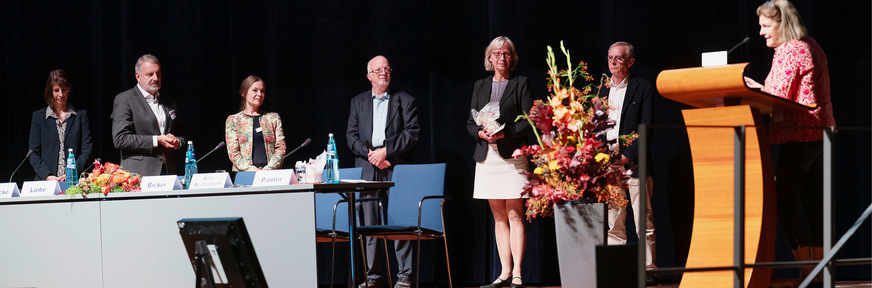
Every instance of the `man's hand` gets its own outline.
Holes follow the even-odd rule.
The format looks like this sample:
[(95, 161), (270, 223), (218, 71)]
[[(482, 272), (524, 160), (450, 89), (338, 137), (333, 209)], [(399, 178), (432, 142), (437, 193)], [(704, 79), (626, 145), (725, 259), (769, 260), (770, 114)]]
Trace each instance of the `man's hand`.
[(368, 161), (375, 166), (379, 167), (380, 169), (384, 169), (390, 166), (390, 163), (386, 159), (386, 148), (383, 147), (375, 150), (370, 150), (368, 154)]
[(157, 137), (158, 141), (158, 144), (163, 147), (171, 149), (175, 149), (179, 147), (180, 146), (180, 142), (174, 135), (170, 134), (165, 134), (167, 135), (160, 135)]

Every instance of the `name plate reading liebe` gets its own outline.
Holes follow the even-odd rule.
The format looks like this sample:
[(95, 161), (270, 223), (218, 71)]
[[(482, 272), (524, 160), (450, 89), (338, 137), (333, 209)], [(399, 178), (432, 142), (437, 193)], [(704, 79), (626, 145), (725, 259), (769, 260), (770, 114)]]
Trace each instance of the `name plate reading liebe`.
[(281, 170), (262, 170), (256, 172), (252, 186), (265, 186), (288, 185), (293, 184), (294, 176), (294, 169), (283, 169)]
[(27, 181), (23, 183), (22, 188), (20, 192), (20, 197), (43, 196), (50, 196), (60, 194), (60, 189), (58, 181), (51, 180), (53, 181)]
[(228, 172), (223, 172), (221, 173), (204, 173), (196, 174), (192, 176), (191, 183), (188, 189), (190, 190), (199, 189), (206, 189), (225, 188), (232, 187), (232, 183)]
[(0, 198), (4, 198), (19, 197), (20, 195), (19, 189), (16, 183), (4, 183), (0, 184)]
[(183, 190), (177, 176), (173, 175), (163, 175), (161, 176), (144, 176), (141, 181), (140, 186), (142, 192), (168, 191), (179, 190)]

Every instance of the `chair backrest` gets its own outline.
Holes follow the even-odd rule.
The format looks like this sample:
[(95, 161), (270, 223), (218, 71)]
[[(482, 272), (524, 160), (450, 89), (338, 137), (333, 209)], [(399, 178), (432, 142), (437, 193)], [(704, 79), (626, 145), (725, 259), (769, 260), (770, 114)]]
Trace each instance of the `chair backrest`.
[(234, 184), (239, 185), (251, 186), (253, 183), (256, 172), (252, 171), (247, 171), (249, 172), (237, 172), (234, 179)]
[[(435, 164), (419, 164), (397, 165), (393, 169), (392, 180), (396, 185), (390, 189), (389, 195), (387, 225), (402, 225), (417, 226), (418, 212), (418, 204), (424, 196), (443, 196), (446, 167), (446, 163), (437, 163)], [(442, 231), (441, 199), (425, 200), (422, 210), (422, 226), (433, 230)]]
[[(315, 193), (315, 199), (316, 227), (322, 229), (332, 229), (333, 213), (334, 204), (343, 199), (339, 193)], [(346, 204), (339, 206), (336, 212), (336, 230), (341, 231), (348, 231), (348, 212)], [(352, 168), (343, 168), (339, 169), (339, 173), (340, 179), (361, 179), (362, 171), (362, 167), (356, 167)]]

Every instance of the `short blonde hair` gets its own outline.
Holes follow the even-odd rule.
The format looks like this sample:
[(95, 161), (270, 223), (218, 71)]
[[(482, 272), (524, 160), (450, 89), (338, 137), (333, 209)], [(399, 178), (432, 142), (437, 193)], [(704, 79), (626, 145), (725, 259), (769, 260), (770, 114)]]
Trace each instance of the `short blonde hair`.
[(768, 1), (758, 7), (756, 12), (758, 16), (764, 16), (770, 18), (779, 23), (780, 27), (778, 36), (779, 44), (800, 39), (807, 36), (807, 31), (800, 16), (794, 6), (787, 0), (771, 0), (773, 1)]
[(507, 37), (503, 36), (498, 36), (492, 40), (485, 50), (484, 57), (484, 66), (487, 71), (494, 71), (494, 66), (489, 59), (490, 56), (493, 51), (494, 50), (499, 48), (507, 44), (511, 55), (510, 71), (514, 71), (517, 65), (519, 58), (516, 51), (515, 46), (511, 40)]

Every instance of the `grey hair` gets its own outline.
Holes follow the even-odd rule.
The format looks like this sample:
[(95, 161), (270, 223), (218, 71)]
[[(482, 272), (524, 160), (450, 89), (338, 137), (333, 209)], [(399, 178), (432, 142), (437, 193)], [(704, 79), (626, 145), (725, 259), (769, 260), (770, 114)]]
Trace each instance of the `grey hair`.
[(376, 55), (367, 62), (366, 70), (367, 74), (370, 73), (371, 69), (370, 70), (371, 66), (370, 66), (372, 61), (379, 57), (385, 58), (387, 62), (387, 58), (385, 56), (381, 55)]
[(610, 49), (616, 46), (624, 46), (628, 47), (626, 55), (627, 60), (636, 58), (635, 57), (635, 50), (633, 45), (627, 42), (623, 41), (619, 41), (614, 43), (609, 47), (609, 51)]
[(157, 57), (151, 54), (145, 54), (138, 58), (138, 59), (135, 64), (135, 72), (139, 73), (140, 71), (141, 73), (141, 67), (144, 62), (148, 62), (160, 65), (160, 63)]

